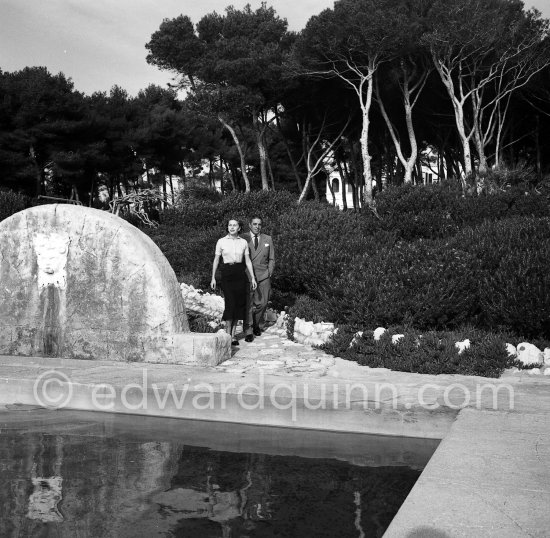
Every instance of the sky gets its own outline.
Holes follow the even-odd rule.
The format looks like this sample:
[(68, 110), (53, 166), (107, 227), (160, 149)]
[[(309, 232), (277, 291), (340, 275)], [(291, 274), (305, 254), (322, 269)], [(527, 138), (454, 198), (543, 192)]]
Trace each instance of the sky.
[[(174, 75), (147, 64), (145, 45), (165, 18), (172, 19), (182, 14), (189, 16), (195, 24), (206, 14), (215, 11), (223, 15), (226, 6), (231, 4), (239, 10), (248, 2), (254, 10), (260, 7), (260, 0), (0, 0), (0, 69), (9, 72), (20, 70), (27, 66), (45, 66), (53, 75), (62, 72), (73, 81), (75, 89), (87, 94), (97, 91), (108, 91), (116, 84), (127, 90), (130, 95), (135, 95), (150, 84), (165, 86)], [(271, 0), (266, 3), (275, 9), (279, 16), (288, 20), (290, 30), (301, 30), (311, 16), (333, 5), (333, 0)], [(525, 0), (526, 8), (537, 7), (546, 18), (550, 18), (550, 2), (546, 0)]]

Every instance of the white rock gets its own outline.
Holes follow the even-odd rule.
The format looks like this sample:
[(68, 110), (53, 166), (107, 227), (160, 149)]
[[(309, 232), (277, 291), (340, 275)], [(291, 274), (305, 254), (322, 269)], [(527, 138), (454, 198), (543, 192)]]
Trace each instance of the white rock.
[(541, 374), (541, 372), (540, 368), (534, 368), (530, 370), (529, 369), (529, 374), (532, 375), (537, 375)]
[(546, 368), (544, 371), (544, 375), (546, 375), (550, 376), (550, 368)]
[(506, 343), (505, 346), (509, 356), (515, 356), (517, 355), (517, 351), (515, 346), (509, 343)]
[(542, 364), (544, 361), (544, 356), (540, 349), (534, 345), (527, 342), (524, 342), (517, 345), (517, 356), (518, 360), (524, 364)]
[(315, 332), (315, 330), (313, 322), (304, 321), (301, 326), (301, 330), (300, 332), (306, 336), (312, 336)]
[(458, 354), (460, 354), (466, 349), (470, 348), (471, 343), (469, 339), (465, 339), (465, 340), (458, 342), (455, 343), (455, 346), (458, 350)]
[(294, 332), (306, 336), (311, 336), (314, 331), (313, 323), (300, 318), (296, 318), (294, 322)]
[(275, 326), (281, 328), (286, 327), (287, 317), (285, 311), (282, 311), (279, 315), (276, 321)]
[(386, 331), (386, 329), (382, 327), (377, 327), (373, 332), (373, 336), (375, 341), (378, 341), (381, 337)]
[(398, 343), (401, 339), (405, 337), (405, 335), (403, 334), (396, 334), (392, 336), (392, 344), (394, 344)]
[(358, 341), (358, 339), (362, 337), (364, 333), (363, 331), (359, 331), (357, 332), (356, 332), (350, 343), (348, 347), (350, 348), (356, 345)]
[[(550, 365), (550, 348), (545, 348), (543, 354), (544, 365)], [(545, 374), (546, 376), (546, 371)]]
[(309, 346), (318, 345), (322, 345), (324, 342), (314, 336), (306, 336), (302, 342), (305, 345), (311, 345)]

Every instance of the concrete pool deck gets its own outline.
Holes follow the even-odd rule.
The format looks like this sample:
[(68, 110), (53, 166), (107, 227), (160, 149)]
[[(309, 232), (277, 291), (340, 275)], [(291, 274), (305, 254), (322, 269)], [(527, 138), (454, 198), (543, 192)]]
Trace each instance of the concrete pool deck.
[(241, 343), (230, 360), (217, 367), (210, 367), (0, 356), (0, 405), (11, 407), (24, 405), (176, 418), (199, 419), (262, 425), (437, 439), (443, 440), (387, 531), (385, 537), (486, 537), (549, 536), (550, 523), (550, 376), (508, 373), (498, 379), (451, 375), (429, 376), (362, 367), (285, 339), (271, 328), (251, 344)]

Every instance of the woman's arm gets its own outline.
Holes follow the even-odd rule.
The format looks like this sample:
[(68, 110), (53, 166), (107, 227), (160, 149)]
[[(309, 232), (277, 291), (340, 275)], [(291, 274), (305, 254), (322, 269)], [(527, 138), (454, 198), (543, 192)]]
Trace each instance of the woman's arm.
[(215, 254), (214, 261), (213, 259), (212, 276), (210, 286), (213, 291), (216, 287), (216, 283), (215, 274), (217, 270), (219, 262), (220, 254)]
[(248, 247), (247, 247), (244, 252), (245, 261), (246, 267), (249, 272), (250, 276), (251, 274), (251, 279), (252, 289), (256, 290), (257, 284), (256, 280), (255, 278), (252, 264), (250, 259)]

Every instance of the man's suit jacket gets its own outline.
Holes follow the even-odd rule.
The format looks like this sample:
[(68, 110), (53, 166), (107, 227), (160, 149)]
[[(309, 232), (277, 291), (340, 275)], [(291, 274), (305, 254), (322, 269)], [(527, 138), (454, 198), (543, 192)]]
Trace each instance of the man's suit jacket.
[(254, 249), (254, 235), (249, 231), (241, 236), (248, 242), (250, 252), (250, 256), (257, 282), (260, 282), (272, 276), (275, 264), (274, 248), (271, 236), (261, 233), (258, 237), (258, 249)]

